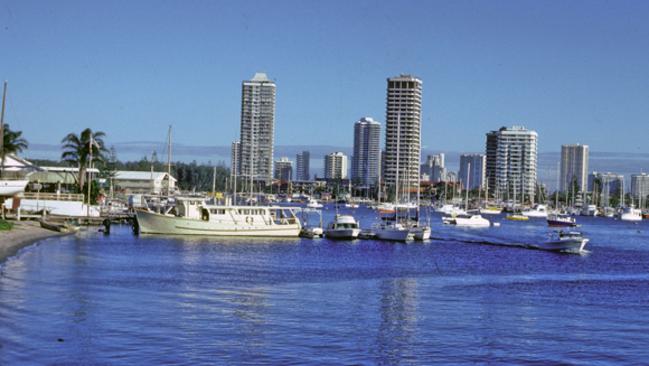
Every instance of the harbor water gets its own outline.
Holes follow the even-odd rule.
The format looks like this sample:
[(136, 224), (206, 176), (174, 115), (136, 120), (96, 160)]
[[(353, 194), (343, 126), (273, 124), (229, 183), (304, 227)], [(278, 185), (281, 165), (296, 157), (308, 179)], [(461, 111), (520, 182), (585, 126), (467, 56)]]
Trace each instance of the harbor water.
[[(0, 278), (0, 365), (27, 364), (194, 364), (431, 364), (435, 363), (596, 364), (643, 364), (649, 359), (649, 222), (634, 224), (611, 219), (578, 217), (582, 233), (591, 240), (584, 255), (562, 254), (509, 246), (547, 240), (550, 232), (544, 220), (509, 222), (502, 216), (493, 217), (502, 226), (483, 229), (464, 229), (443, 225), (438, 214), (432, 214), (433, 240), (400, 244), (369, 240), (333, 241), (326, 239), (250, 239), (135, 236), (128, 226), (113, 226), (109, 236), (92, 229), (74, 236), (46, 239), (2, 263)], [(366, 228), (376, 216), (367, 208), (352, 211)], [(334, 208), (325, 209), (325, 223), (333, 216)]]

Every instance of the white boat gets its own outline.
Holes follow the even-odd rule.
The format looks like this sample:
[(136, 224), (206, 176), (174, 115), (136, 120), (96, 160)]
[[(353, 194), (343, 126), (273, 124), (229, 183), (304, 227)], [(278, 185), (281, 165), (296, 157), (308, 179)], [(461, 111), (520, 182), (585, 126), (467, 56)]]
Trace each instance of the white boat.
[(356, 239), (360, 233), (360, 227), (358, 222), (353, 216), (349, 215), (339, 215), (337, 214), (334, 219), (327, 227), (325, 231), (325, 237), (333, 239)]
[(583, 216), (596, 216), (597, 214), (597, 206), (592, 204), (588, 204), (590, 205), (585, 205), (582, 207), (581, 214)]
[(323, 229), (320, 227), (303, 227), (300, 233), (301, 238), (302, 237), (311, 238), (322, 237), (324, 233)]
[(455, 225), (459, 227), (472, 227), (477, 228), (484, 227), (488, 227), (491, 225), (490, 221), (484, 218), (480, 215), (462, 215), (458, 216), (452, 217), (445, 221), (445, 223)]
[(483, 215), (498, 215), (502, 213), (503, 209), (499, 207), (489, 206), (485, 207), (483, 207), (479, 209), (479, 213)]
[(542, 204), (537, 204), (534, 208), (526, 210), (522, 212), (523, 215), (532, 218), (547, 218), (548, 215), (547, 206)]
[(396, 241), (401, 241), (405, 242), (414, 239), (414, 234), (407, 228), (403, 225), (399, 223), (395, 222), (384, 222), (374, 227), (374, 231), (376, 238), (381, 240)]
[(623, 210), (619, 215), (619, 219), (623, 221), (642, 221), (642, 213), (640, 209), (632, 208), (634, 207), (627, 207), (623, 209)]
[(567, 232), (559, 231), (559, 236), (557, 240), (550, 240), (534, 246), (539, 249), (547, 250), (551, 251), (568, 252), (582, 252), (584, 248), (589, 241), (589, 239), (583, 237), (582, 233), (576, 232)]
[(359, 208), (359, 204), (355, 203), (345, 203), (344, 207), (346, 208), (350, 208), (354, 209)]
[(442, 213), (442, 214), (450, 216), (465, 215), (467, 214), (465, 210), (462, 209), (457, 206), (450, 204), (445, 204), (440, 207), (435, 208), (435, 212)]
[(417, 241), (420, 241), (429, 240), (431, 236), (432, 232), (431, 227), (426, 225), (416, 225), (412, 227), (411, 226), (410, 230), (413, 235), (413, 239)]
[(156, 234), (181, 235), (234, 236), (289, 237), (297, 237), (301, 230), (301, 224), (292, 208), (269, 206), (239, 206), (207, 205), (203, 200), (194, 198), (176, 198), (176, 206), (171, 210), (175, 213), (158, 213), (147, 210), (135, 210), (138, 227), (141, 233)]
[(0, 196), (13, 196), (20, 193), (24, 192), (26, 187), (29, 182), (28, 180), (16, 179), (6, 179), (2, 178), (4, 179), (0, 179)]
[(309, 200), (306, 206), (308, 208), (314, 208), (316, 209), (323, 208), (323, 205), (320, 203), (315, 199), (309, 199)]

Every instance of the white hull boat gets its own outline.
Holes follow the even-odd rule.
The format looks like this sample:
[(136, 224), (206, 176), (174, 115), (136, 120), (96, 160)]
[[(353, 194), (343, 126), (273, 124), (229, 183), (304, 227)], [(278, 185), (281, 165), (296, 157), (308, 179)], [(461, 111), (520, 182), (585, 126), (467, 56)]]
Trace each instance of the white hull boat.
[(529, 210), (526, 210), (522, 212), (523, 215), (532, 218), (547, 218), (548, 215), (547, 206), (539, 204), (540, 205), (537, 205), (533, 208)]
[(148, 210), (136, 210), (136, 217), (138, 226), (141, 233), (148, 234), (224, 236), (271, 237), (297, 237), (302, 229), (300, 221), (292, 210), (288, 208), (269, 206), (228, 206), (206, 205), (201, 200), (187, 199), (177, 199), (175, 214), (153, 212)]
[(625, 208), (619, 216), (620, 220), (625, 221), (630, 221), (635, 222), (642, 221), (642, 215), (641, 210), (633, 208)]
[(314, 199), (310, 199), (312, 200), (309, 200), (306, 206), (308, 208), (315, 209), (319, 209), (323, 208), (323, 205), (316, 200)]
[(484, 218), (480, 215), (472, 215), (470, 216), (460, 216), (454, 217), (449, 219), (447, 223), (455, 225), (459, 227), (465, 227), (482, 228), (491, 226), (490, 221)]
[(0, 196), (13, 196), (20, 193), (24, 192), (27, 185), (29, 181), (27, 180), (0, 179)]
[(414, 234), (407, 228), (400, 224), (396, 223), (383, 223), (374, 229), (376, 239), (391, 241), (400, 241), (404, 242), (414, 239)]
[(431, 227), (427, 226), (414, 226), (416, 227), (412, 227), (410, 231), (412, 232), (414, 240), (419, 241), (429, 240), (431, 236), (432, 232)]
[(559, 232), (559, 236), (558, 240), (550, 240), (535, 246), (538, 249), (561, 252), (571, 252), (578, 253), (583, 251), (586, 245), (589, 241), (589, 239), (585, 238), (578, 232)]
[(456, 206), (448, 204), (446, 204), (442, 206), (435, 209), (435, 212), (441, 213), (445, 215), (452, 216), (462, 215), (466, 215), (466, 211)]
[(336, 215), (333, 222), (330, 223), (325, 231), (325, 237), (333, 239), (341, 239), (352, 240), (358, 238), (361, 231), (358, 223), (353, 216), (349, 215)]

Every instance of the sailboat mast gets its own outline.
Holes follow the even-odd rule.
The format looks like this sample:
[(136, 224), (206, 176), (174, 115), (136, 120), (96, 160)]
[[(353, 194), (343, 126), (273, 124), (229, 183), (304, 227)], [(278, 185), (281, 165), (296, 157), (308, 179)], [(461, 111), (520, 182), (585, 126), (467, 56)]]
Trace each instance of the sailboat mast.
[(2, 101), (0, 116), (0, 154), (2, 154), (1, 158), (0, 171), (0, 175), (4, 167), (4, 120), (6, 100), (7, 88), (7, 81), (4, 81)]
[(168, 175), (167, 177), (168, 181), (167, 186), (167, 196), (170, 196), (171, 170), (172, 146), (171, 141), (172, 126), (170, 125), (169, 125), (168, 133), (167, 150), (168, 154), (167, 165), (167, 171)]
[(469, 208), (468, 204), (469, 200), (469, 196), (470, 176), (470, 165), (471, 167), (470, 161), (467, 165), (466, 185), (465, 190), (466, 190), (465, 195), (465, 209), (467, 212)]

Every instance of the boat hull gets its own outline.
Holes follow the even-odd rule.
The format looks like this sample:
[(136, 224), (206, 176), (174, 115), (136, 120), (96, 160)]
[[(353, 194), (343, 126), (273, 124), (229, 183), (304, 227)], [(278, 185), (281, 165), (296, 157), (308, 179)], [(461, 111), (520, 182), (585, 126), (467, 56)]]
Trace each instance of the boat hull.
[(589, 240), (585, 238), (577, 238), (573, 239), (552, 241), (549, 241), (536, 246), (539, 249), (550, 251), (563, 252), (579, 252), (583, 251), (585, 247)]
[(136, 218), (140, 233), (147, 234), (182, 235), (219, 236), (269, 237), (298, 237), (301, 230), (301, 225), (298, 220), (292, 224), (283, 224), (281, 225), (272, 223), (269, 225), (263, 222), (253, 222), (249, 224), (244, 222), (238, 224), (226, 223), (222, 223), (165, 215), (147, 211), (136, 210)]
[(358, 238), (361, 230), (357, 228), (352, 229), (337, 229), (325, 230), (325, 235), (327, 238), (341, 240), (352, 240)]
[(376, 230), (375, 235), (376, 239), (390, 241), (399, 241), (403, 242), (413, 240), (414, 236), (415, 235), (408, 230), (388, 229), (384, 229), (380, 230)]
[(432, 231), (430, 227), (426, 226), (427, 227), (420, 227), (414, 228), (411, 230), (413, 235), (413, 239), (417, 241), (420, 241), (429, 240), (431, 236)]
[(4, 180), (0, 180), (0, 196), (12, 196), (24, 192), (26, 187), (29, 182), (28, 180), (6, 180), (2, 179)]

